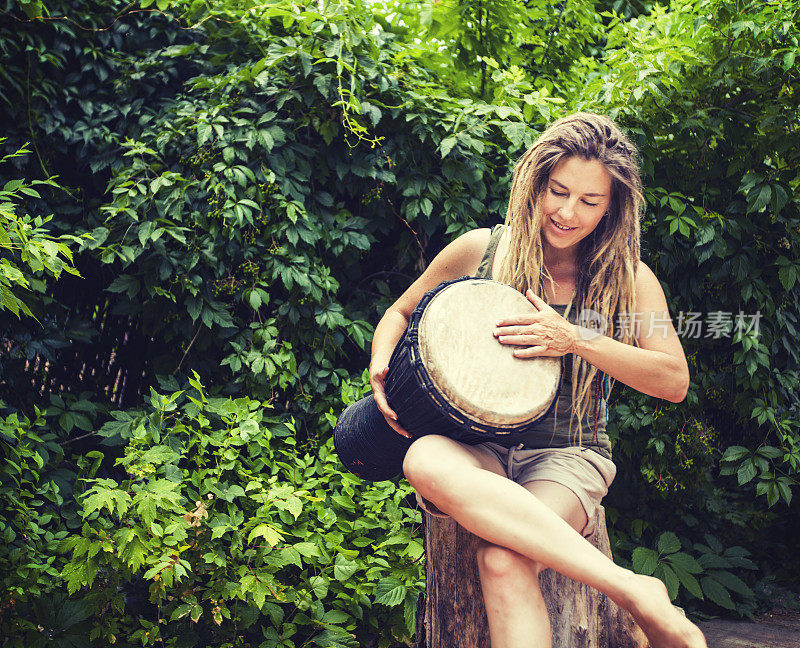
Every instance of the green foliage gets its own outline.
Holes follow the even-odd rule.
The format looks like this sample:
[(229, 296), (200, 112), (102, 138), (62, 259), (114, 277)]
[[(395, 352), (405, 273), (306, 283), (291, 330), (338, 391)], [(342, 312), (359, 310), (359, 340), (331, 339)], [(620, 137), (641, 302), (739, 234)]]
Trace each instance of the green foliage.
[(481, 100), (503, 92), (507, 74), (549, 91), (560, 86), (576, 61), (593, 53), (604, 38), (604, 28), (594, 3), (587, 0), (554, 3), (534, 0), (523, 3), (506, 0), (429, 0), (420, 4), (401, 1), (385, 1), (382, 14), (390, 16), (391, 25), (384, 19), (380, 20), (383, 27), (404, 35), (404, 47), (428, 69), (436, 73), (438, 83), (453, 91)]
[[(643, 257), (663, 282), (672, 313), (721, 314), (715, 334), (693, 337), (679, 320), (694, 379), (685, 404), (661, 404), (624, 388), (616, 389), (609, 428), (619, 472), (606, 504), (616, 559), (663, 579), (677, 602), (695, 613), (753, 612), (758, 578), (791, 584), (800, 565), (788, 538), (796, 538), (799, 447), (800, 220), (797, 76), (798, 8), (791, 4), (693, 0), (663, 5), (634, 2), (363, 2), (259, 3), (166, 1), (3, 2), (0, 30), (0, 109), (11, 154), (3, 160), (2, 216), (9, 241), (0, 254), (3, 286), (15, 291), (0, 311), (4, 354), (0, 384), (7, 464), (2, 468), (3, 533), (12, 534), (0, 551), (6, 590), (1, 635), (31, 642), (45, 634), (66, 645), (91, 626), (96, 644), (235, 644), (241, 636), (267, 646), (385, 644), (408, 639), (420, 578), (421, 550), (404, 486), (388, 482), (369, 487), (341, 472), (330, 443), (332, 424), (345, 403), (364, 393), (368, 343), (378, 316), (447, 241), (468, 229), (503, 219), (512, 164), (546, 122), (579, 108), (615, 116), (640, 145), (647, 186)], [(735, 327), (738, 314), (761, 314), (758, 332)], [(82, 279), (68, 275), (70, 241)], [(57, 175), (63, 192), (36, 192)], [(37, 328), (17, 316), (26, 307), (41, 321)]]
[[(267, 404), (247, 398), (211, 398), (195, 376), (187, 389), (165, 394), (152, 391), (147, 408), (130, 421), (124, 455), (115, 462), (125, 476), (89, 479), (80, 498), (83, 527), (61, 544), (71, 555), (63, 572), (70, 594), (81, 590), (86, 600), (115, 609), (121, 621), (113, 627), (96, 624), (92, 636), (106, 642), (128, 634), (146, 645), (208, 645), (266, 637), (261, 646), (337, 645), (358, 646), (358, 636), (379, 635), (381, 647), (413, 634), (415, 603), (423, 585), (421, 568), (422, 542), (413, 525), (420, 523), (419, 513), (405, 504), (412, 489), (389, 482), (369, 485), (341, 470), (330, 439), (314, 446), (299, 447), (292, 420), (275, 417)], [(126, 582), (144, 581), (155, 615), (148, 626), (125, 601)], [(109, 425), (100, 434), (115, 436), (121, 429)]]
[[(46, 226), (52, 217), (34, 217), (26, 213), (18, 213), (20, 203), (29, 198), (40, 199), (41, 195), (34, 187), (43, 185), (59, 188), (53, 177), (46, 180), (35, 180), (28, 183), (21, 179), (8, 180), (0, 190), (0, 251), (5, 252), (0, 259), (0, 310), (8, 310), (20, 318), (20, 312), (34, 318), (33, 313), (25, 301), (19, 295), (19, 289), (32, 290), (43, 293), (45, 289), (44, 276), (50, 275), (57, 280), (63, 272), (80, 276), (72, 264), (72, 252), (68, 244), (80, 241), (77, 237), (65, 234), (55, 237), (50, 235)], [(27, 148), (23, 147), (0, 158), (0, 166), (31, 153)], [(6, 138), (0, 138), (0, 146), (5, 143)]]
[(48, 430), (48, 424), (42, 412), (37, 409), (32, 420), (17, 414), (0, 417), (0, 497), (4, 505), (0, 509), (0, 582), (4, 596), (0, 606), (4, 616), (12, 609), (22, 613), (33, 600), (58, 588), (63, 560), (58, 556), (57, 545), (68, 536), (68, 526), (77, 519), (75, 508), (68, 502), (71, 481), (76, 474), (63, 465), (64, 452), (55, 433)]
[(88, 604), (83, 601), (70, 599), (62, 592), (58, 592), (47, 598), (40, 598), (33, 603), (22, 625), (27, 631), (24, 645), (39, 648), (80, 648), (85, 645), (86, 639), (91, 629), (87, 621), (90, 613)]
[[(706, 543), (687, 543), (687, 549), (692, 549), (695, 555), (683, 550), (684, 543), (672, 532), (664, 532), (658, 537), (656, 549), (638, 546), (632, 553), (632, 568), (638, 573), (655, 576), (665, 583), (671, 599), (675, 599), (682, 588), (688, 596), (700, 599), (707, 598), (721, 607), (751, 616), (755, 606), (755, 594), (734, 572), (741, 574), (741, 569), (754, 570), (757, 566), (748, 558), (749, 552), (743, 548), (736, 546), (724, 548), (721, 542), (713, 536), (705, 534)], [(735, 605), (730, 593), (737, 595), (737, 602)]]

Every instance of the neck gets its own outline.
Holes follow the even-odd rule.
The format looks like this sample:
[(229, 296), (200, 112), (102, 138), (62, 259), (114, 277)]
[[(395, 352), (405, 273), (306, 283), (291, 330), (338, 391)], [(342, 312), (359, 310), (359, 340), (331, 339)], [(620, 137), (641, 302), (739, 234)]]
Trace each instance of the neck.
[(573, 274), (577, 265), (577, 245), (567, 249), (560, 249), (554, 248), (543, 241), (543, 258), (546, 268), (552, 273), (564, 274), (565, 273)]

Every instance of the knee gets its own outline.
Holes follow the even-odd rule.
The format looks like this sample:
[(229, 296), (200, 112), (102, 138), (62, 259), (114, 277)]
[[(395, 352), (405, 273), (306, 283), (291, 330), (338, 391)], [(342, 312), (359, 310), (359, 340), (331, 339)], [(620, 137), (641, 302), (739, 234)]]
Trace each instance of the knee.
[(477, 551), (477, 561), (481, 577), (507, 581), (522, 576), (537, 576), (544, 568), (541, 564), (505, 547), (487, 542), (482, 542)]
[(403, 473), (407, 480), (416, 488), (418, 484), (424, 483), (440, 474), (443, 462), (441, 456), (443, 437), (431, 434), (416, 439), (407, 450), (403, 463)]
[(403, 472), (405, 477), (415, 489), (429, 499), (435, 499), (440, 496), (440, 492), (448, 481), (446, 474), (449, 464), (447, 457), (449, 439), (443, 436), (430, 434), (416, 439), (408, 449), (403, 462)]

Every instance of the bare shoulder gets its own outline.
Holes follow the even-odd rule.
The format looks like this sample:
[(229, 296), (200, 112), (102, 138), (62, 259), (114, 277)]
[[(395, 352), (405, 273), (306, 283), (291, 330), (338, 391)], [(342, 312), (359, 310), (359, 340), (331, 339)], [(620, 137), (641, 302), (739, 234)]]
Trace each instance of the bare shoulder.
[(640, 260), (637, 265), (635, 285), (637, 311), (665, 311), (667, 306), (663, 289), (658, 279), (653, 271), (645, 262)]
[(479, 253), (482, 255), (486, 248), (490, 240), (491, 232), (491, 228), (476, 228), (461, 235), (452, 241), (447, 247), (457, 247), (461, 249), (465, 252)]
[(453, 273), (454, 277), (474, 274), (478, 267), (489, 243), (491, 232), (490, 228), (478, 228), (469, 231), (456, 238), (437, 255), (429, 266), (437, 275), (443, 273), (449, 275)]
[(658, 280), (655, 274), (649, 266), (644, 261), (639, 260), (637, 265), (636, 274), (636, 289), (651, 287), (654, 282), (658, 285)]
[(408, 319), (413, 309), (425, 293), (435, 287), (440, 283), (468, 275), (474, 275), (478, 268), (488, 245), (491, 231), (487, 228), (479, 228), (465, 233), (458, 237), (443, 249), (431, 262), (423, 273), (403, 294), (395, 303), (392, 308), (400, 312)]

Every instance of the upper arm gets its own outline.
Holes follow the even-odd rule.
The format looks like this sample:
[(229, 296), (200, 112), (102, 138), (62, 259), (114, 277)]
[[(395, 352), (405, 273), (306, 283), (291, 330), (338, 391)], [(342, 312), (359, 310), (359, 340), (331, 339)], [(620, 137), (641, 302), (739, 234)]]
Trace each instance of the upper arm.
[(636, 333), (637, 343), (640, 348), (667, 353), (686, 364), (686, 360), (682, 345), (673, 325), (663, 290), (656, 276), (645, 263), (640, 261), (637, 270), (635, 289), (635, 311), (637, 319), (637, 329)]
[(490, 231), (487, 227), (470, 231), (460, 236), (444, 248), (433, 260), (422, 274), (398, 299), (389, 309), (400, 311), (408, 321), (414, 309), (425, 293), (436, 287), (439, 283), (461, 277), (465, 275), (473, 275), (478, 267), (489, 242)]

